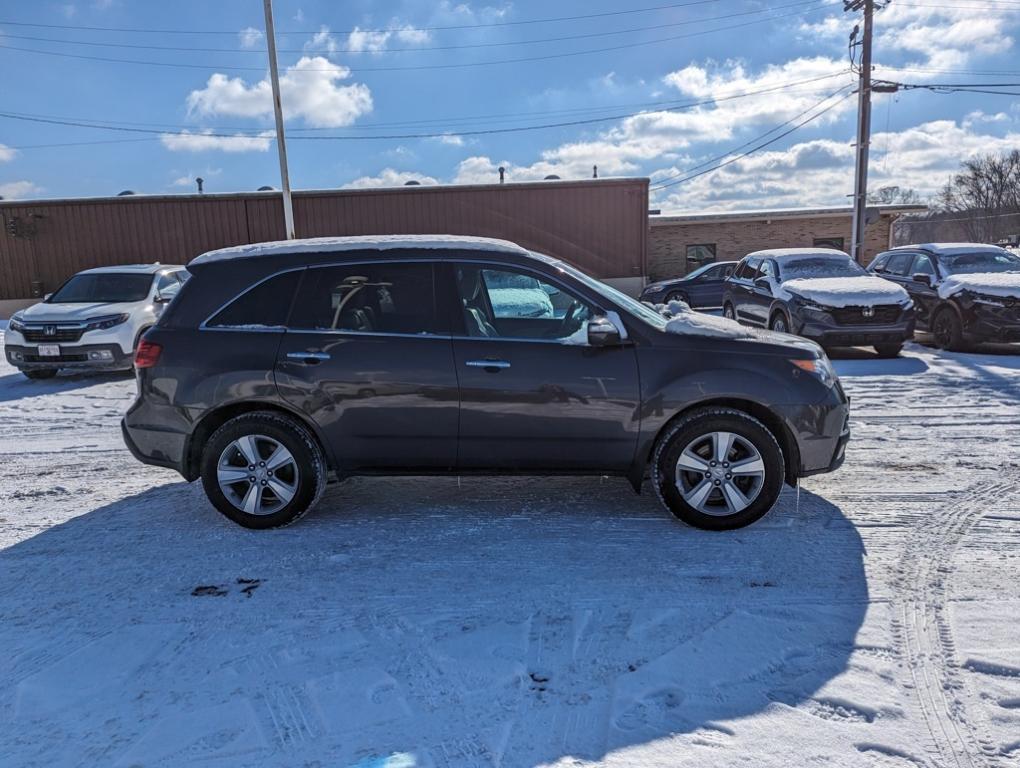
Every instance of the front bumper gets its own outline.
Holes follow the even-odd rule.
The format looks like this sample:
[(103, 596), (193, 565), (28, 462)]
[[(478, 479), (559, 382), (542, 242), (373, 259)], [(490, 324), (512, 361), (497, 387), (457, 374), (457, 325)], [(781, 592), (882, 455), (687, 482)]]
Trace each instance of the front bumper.
[(58, 344), (60, 355), (52, 356), (39, 355), (39, 345), (5, 344), (5, 353), (7, 360), (11, 365), (23, 370), (62, 369), (107, 370), (130, 369), (133, 364), (133, 355), (123, 351), (119, 344), (100, 344), (80, 345)]
[(1020, 341), (1020, 305), (1006, 308), (972, 302), (969, 312), (965, 312), (965, 323), (964, 332), (967, 339), (976, 342), (982, 341), (1007, 343)]
[(912, 310), (895, 323), (887, 324), (839, 324), (833, 317), (818, 313), (802, 312), (793, 320), (797, 334), (815, 341), (824, 347), (843, 346), (865, 346), (902, 343), (913, 338), (915, 327), (915, 320)]

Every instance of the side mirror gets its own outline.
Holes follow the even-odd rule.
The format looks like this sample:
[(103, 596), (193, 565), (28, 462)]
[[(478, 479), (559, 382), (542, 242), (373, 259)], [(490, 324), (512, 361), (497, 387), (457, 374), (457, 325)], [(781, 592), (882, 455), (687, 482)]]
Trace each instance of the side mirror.
[(754, 280), (755, 287), (771, 295), (772, 293), (772, 288), (770, 283), (768, 279), (764, 277), (759, 277)]
[(932, 275), (925, 273), (916, 273), (912, 275), (912, 281), (923, 284), (929, 287), (933, 286), (932, 285)]
[(153, 298), (153, 303), (159, 305), (168, 304), (172, 297), (166, 297), (162, 295), (158, 294)]
[(622, 342), (618, 328), (606, 317), (596, 317), (588, 322), (587, 329), (588, 341), (589, 345), (602, 347), (616, 345)]

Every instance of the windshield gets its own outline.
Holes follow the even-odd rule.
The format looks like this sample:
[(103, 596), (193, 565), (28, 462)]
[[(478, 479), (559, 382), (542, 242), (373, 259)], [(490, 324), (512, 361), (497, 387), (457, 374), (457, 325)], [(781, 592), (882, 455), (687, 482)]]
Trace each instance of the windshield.
[(147, 297), (153, 278), (152, 274), (118, 273), (85, 273), (74, 276), (49, 297), (48, 303), (106, 303), (135, 302), (143, 300)]
[(848, 256), (832, 256), (820, 255), (780, 261), (780, 282), (797, 279), (802, 279), (858, 276), (868, 274), (865, 270)]
[(589, 276), (583, 272), (563, 262), (557, 262), (556, 267), (569, 274), (597, 293), (607, 298), (624, 309), (633, 316), (660, 330), (664, 328), (667, 322), (666, 318), (647, 305), (634, 299), (618, 290)]
[(1020, 271), (1020, 258), (1004, 251), (978, 251), (974, 252), (951, 255), (941, 257), (940, 264), (948, 274), (962, 274), (996, 272)]

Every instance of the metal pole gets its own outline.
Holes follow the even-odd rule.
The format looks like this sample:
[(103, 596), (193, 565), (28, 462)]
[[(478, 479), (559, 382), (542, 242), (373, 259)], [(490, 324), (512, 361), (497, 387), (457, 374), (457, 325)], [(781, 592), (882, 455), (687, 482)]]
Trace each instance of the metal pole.
[(275, 34), (273, 21), (272, 0), (264, 0), (265, 23), (276, 126), (276, 135), (280, 167), (286, 235), (286, 239), (292, 239), (296, 238), (287, 159), (281, 96), (279, 80)]
[(871, 79), (872, 57), (872, 31), (874, 8), (874, 0), (865, 0), (864, 9), (864, 21), (858, 95), (859, 97), (855, 176), (853, 222), (851, 242), (851, 255), (858, 262), (863, 264), (864, 260), (865, 219), (867, 202), (867, 185), (871, 122)]

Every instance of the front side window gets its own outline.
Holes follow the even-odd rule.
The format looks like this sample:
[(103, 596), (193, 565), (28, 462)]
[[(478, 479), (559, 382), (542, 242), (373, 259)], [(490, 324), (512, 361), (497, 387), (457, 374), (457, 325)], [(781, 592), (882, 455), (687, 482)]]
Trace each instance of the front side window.
[(941, 257), (942, 263), (949, 274), (967, 274), (987, 272), (1001, 272), (1020, 271), (1020, 258), (1004, 251), (977, 251), (972, 253), (954, 254)]
[(916, 259), (912, 271), (913, 274), (924, 274), (934, 276), (936, 273), (931, 257), (926, 254), (919, 254)]
[(459, 265), (455, 270), (458, 292), (466, 333), (472, 337), (484, 337), (568, 341), (586, 343), (586, 324), (595, 314), (594, 309), (589, 303), (554, 284), (542, 280), (531, 274), (507, 268), (494, 269), (471, 265)]
[(766, 259), (761, 264), (759, 271), (759, 276), (770, 279), (775, 277), (775, 269), (772, 262)]
[(714, 262), (716, 258), (716, 244), (693, 244), (686, 246), (686, 257), (688, 266), (700, 266), (710, 262)]
[(437, 328), (432, 265), (428, 263), (373, 262), (310, 268), (306, 271), (289, 325), (290, 329), (307, 330), (412, 335), (435, 334)]
[(761, 258), (754, 258), (748, 257), (738, 267), (735, 276), (740, 279), (753, 280), (757, 272), (759, 266), (761, 262)]
[(206, 323), (207, 327), (218, 328), (238, 328), (242, 329), (281, 328), (285, 325), (301, 273), (300, 271), (292, 271), (267, 279), (243, 293), (215, 315)]
[(167, 299), (172, 298), (179, 290), (181, 285), (176, 273), (166, 273), (158, 277), (156, 283), (156, 292), (157, 296)]
[(48, 303), (104, 303), (137, 302), (147, 298), (153, 279), (151, 274), (141, 273), (86, 273), (75, 275), (49, 297)]

